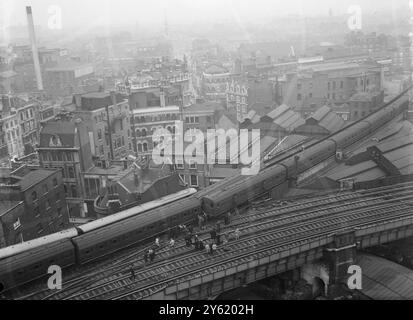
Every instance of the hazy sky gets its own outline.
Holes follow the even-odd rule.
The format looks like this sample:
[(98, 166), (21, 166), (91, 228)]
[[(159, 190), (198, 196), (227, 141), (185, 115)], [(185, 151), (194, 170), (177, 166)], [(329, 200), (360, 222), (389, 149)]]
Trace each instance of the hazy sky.
[(408, 3), (408, 0), (0, 0), (0, 15), (3, 25), (26, 25), (25, 6), (31, 4), (36, 25), (47, 26), (50, 15), (48, 11), (51, 5), (58, 5), (62, 10), (62, 27), (84, 26), (85, 29), (105, 24), (109, 22), (114, 25), (119, 24), (127, 24), (164, 23), (165, 11), (169, 24), (179, 23), (208, 22), (222, 21), (224, 19), (232, 19), (250, 21), (256, 19), (287, 14), (294, 14), (308, 15), (327, 14), (330, 7), (335, 15), (346, 13), (349, 6), (355, 4), (360, 6), (364, 12), (372, 13), (377, 10), (384, 10), (389, 11)]

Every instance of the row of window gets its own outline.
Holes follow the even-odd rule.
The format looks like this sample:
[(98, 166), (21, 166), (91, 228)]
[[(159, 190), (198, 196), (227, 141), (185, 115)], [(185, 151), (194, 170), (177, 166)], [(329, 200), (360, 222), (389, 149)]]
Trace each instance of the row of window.
[[(189, 185), (192, 187), (197, 187), (199, 186), (198, 177), (197, 175), (189, 175)], [(183, 182), (187, 183), (186, 175), (182, 174), (179, 174), (180, 177)]]
[(43, 152), (41, 155), (43, 161), (74, 161), (72, 152), (58, 151), (49, 151), (47, 152)]
[[(184, 161), (180, 159), (176, 159), (175, 162), (176, 163), (175, 168), (178, 169), (184, 169)], [(193, 160), (189, 160), (189, 168), (192, 169), (197, 169), (197, 162)]]
[[(49, 190), (47, 183), (46, 183), (42, 185), (43, 194), (47, 194)], [(31, 195), (32, 201), (34, 201), (38, 200), (38, 195), (36, 191), (33, 191)], [(58, 183), (57, 178), (53, 178), (52, 182), (53, 184), (53, 188), (54, 188), (58, 186)]]
[[(163, 114), (152, 116), (136, 116), (134, 119), (135, 123), (143, 123), (160, 121), (164, 121), (179, 120), (179, 115), (174, 113), (173, 114), (167, 113), (168, 114)], [(132, 117), (131, 120), (132, 122)]]

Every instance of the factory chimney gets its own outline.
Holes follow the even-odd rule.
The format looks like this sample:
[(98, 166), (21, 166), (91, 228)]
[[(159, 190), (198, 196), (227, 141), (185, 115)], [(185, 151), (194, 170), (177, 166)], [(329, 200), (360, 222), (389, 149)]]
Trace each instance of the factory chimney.
[(32, 8), (29, 6), (27, 6), (26, 9), (28, 25), (29, 35), (31, 43), (35, 71), (37, 83), (37, 87), (39, 91), (43, 91), (43, 85), (40, 66), (39, 58), (36, 40), (35, 35), (34, 25), (32, 13)]

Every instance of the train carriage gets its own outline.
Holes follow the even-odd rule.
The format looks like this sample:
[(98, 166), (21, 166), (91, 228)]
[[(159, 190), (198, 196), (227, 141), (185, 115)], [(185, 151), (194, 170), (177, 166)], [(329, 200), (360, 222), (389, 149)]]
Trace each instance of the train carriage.
[(76, 263), (74, 246), (70, 239), (63, 239), (58, 241), (44, 244), (44, 246), (34, 248), (0, 260), (0, 286), (7, 290), (47, 275), (48, 269), (51, 265), (57, 265), (62, 268), (62, 269), (73, 265)]
[(142, 214), (123, 221), (118, 222), (73, 238), (78, 255), (80, 264), (97, 259), (111, 253), (140, 242), (151, 241), (155, 235), (166, 231), (183, 223), (193, 222), (200, 211), (200, 201), (192, 196), (149, 211)]

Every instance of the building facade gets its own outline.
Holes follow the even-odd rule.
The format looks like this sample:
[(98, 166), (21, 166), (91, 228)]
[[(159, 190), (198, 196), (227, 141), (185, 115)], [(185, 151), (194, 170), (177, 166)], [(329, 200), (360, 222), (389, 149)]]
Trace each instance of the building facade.
[[(3, 168), (0, 180), (0, 202), (8, 201), (9, 209), (3, 210), (1, 217), (4, 238), (7, 239), (6, 243), (11, 244), (36, 238), (65, 229), (69, 226), (69, 219), (62, 178), (61, 170), (50, 170), (39, 168), (32, 168), (24, 165), (13, 171), (8, 168)], [(22, 203), (24, 207), (24, 210), (20, 207)]]

